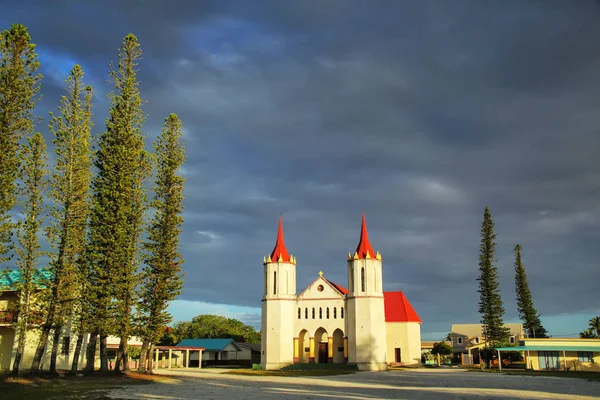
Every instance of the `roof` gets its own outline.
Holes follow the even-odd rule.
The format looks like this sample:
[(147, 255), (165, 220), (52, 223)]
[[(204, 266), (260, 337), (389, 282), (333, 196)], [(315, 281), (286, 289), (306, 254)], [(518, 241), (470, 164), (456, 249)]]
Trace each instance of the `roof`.
[(175, 347), (188, 347), (203, 348), (207, 351), (223, 351), (231, 342), (239, 351), (239, 346), (231, 339), (220, 338), (218, 339), (185, 339), (178, 343)]
[(291, 262), (291, 258), (289, 253), (286, 248), (284, 240), (284, 237), (282, 225), (282, 217), (279, 218), (279, 223), (277, 237), (275, 246), (269, 258), (274, 262)]
[(347, 294), (348, 292), (349, 291), (345, 288), (337, 284), (332, 282), (329, 280), (325, 278), (322, 278), (342, 294)]
[(364, 212), (362, 213), (361, 232), (359, 242), (357, 246), (355, 254), (357, 254), (358, 258), (362, 259), (367, 258), (375, 259), (376, 255), (370, 243), (369, 242), (365, 216)]
[(384, 292), (384, 298), (385, 320), (387, 322), (415, 322), (422, 323), (422, 322), (418, 315), (406, 297), (403, 292)]
[[(6, 291), (11, 291), (17, 290), (17, 286), (19, 283), (23, 283), (21, 270), (5, 270), (0, 272), (0, 289)], [(46, 288), (45, 281), (51, 280), (52, 276), (50, 269), (34, 269), (33, 280), (34, 284), (39, 288)]]
[(500, 348), (496, 348), (496, 350), (505, 351), (581, 351), (596, 352), (600, 352), (600, 346), (568, 346), (548, 344), (546, 345), (526, 346), (504, 347)]
[(252, 351), (256, 351), (260, 352), (261, 350), (261, 344), (259, 343), (240, 343), (236, 342), (237, 345), (242, 348), (248, 348), (252, 350)]

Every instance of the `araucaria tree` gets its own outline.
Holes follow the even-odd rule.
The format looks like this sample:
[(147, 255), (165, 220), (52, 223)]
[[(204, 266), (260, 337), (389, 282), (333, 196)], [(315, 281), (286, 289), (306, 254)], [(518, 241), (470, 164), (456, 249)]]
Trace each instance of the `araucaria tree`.
[(22, 25), (14, 24), (9, 30), (5, 30), (0, 33), (0, 262), (10, 257), (12, 246), (12, 234), (14, 226), (10, 214), (16, 202), (17, 197), (16, 182), (19, 175), (19, 141), (33, 132), (34, 125), (32, 117), (32, 112), (39, 97), (41, 74), (37, 73), (40, 66), (34, 45), (26, 28)]
[(498, 343), (506, 339), (509, 333), (508, 329), (504, 327), (503, 318), (504, 308), (500, 293), (497, 268), (495, 265), (495, 241), (494, 224), (488, 207), (486, 206), (480, 235), (481, 239), (479, 261), (479, 270), (480, 274), (478, 278), (480, 298), (478, 311), (481, 315), (481, 321), (484, 339), (486, 348), (491, 349)]
[(539, 315), (534, 306), (532, 297), (528, 282), (526, 273), (522, 263), (522, 247), (518, 244), (514, 247), (515, 257), (515, 265), (514, 263), (515, 275), (516, 300), (519, 317), (523, 322), (525, 331), (528, 337), (533, 338), (547, 338), (547, 332), (542, 325)]
[[(48, 231), (51, 245), (55, 250), (52, 254), (50, 268), (52, 273), (50, 285), (51, 293), (46, 320), (43, 326), (32, 367), (32, 373), (37, 373), (49, 334), (53, 331), (50, 371), (55, 374), (60, 335), (65, 324), (69, 320), (79, 319), (81, 315), (73, 313), (80, 310), (81, 287), (84, 278), (82, 269), (87, 221), (89, 212), (89, 188), (91, 176), (91, 105), (92, 91), (90, 87), (85, 88), (83, 80), (84, 73), (80, 65), (74, 65), (66, 82), (66, 95), (62, 96), (58, 109), (60, 114), (56, 116), (50, 112), (51, 120), (50, 129), (54, 135), (54, 146), (56, 154), (56, 162), (51, 182), (49, 197), (52, 201), (52, 224)], [(79, 329), (73, 329), (79, 334)]]
[(17, 264), (21, 273), (21, 280), (18, 284), (19, 298), (19, 315), (16, 332), (17, 340), (17, 347), (12, 371), (14, 375), (18, 375), (22, 356), (25, 348), (28, 326), (30, 322), (30, 309), (34, 292), (34, 276), (37, 270), (39, 257), (42, 253), (39, 235), (44, 219), (44, 201), (46, 181), (45, 177), (47, 160), (45, 140), (39, 132), (27, 139), (27, 144), (22, 150), (22, 175), (21, 199), (24, 217), (18, 224), (19, 229), (17, 236), (19, 244), (15, 249), (17, 256)]
[(148, 154), (144, 150), (144, 138), (142, 134), (142, 126), (145, 116), (141, 108), (142, 104), (137, 77), (137, 67), (142, 54), (137, 38), (130, 33), (124, 39), (120, 48), (118, 65), (111, 68), (110, 76), (113, 83), (113, 91), (110, 95), (110, 114), (106, 121), (106, 131), (100, 136), (94, 165), (98, 171), (92, 181), (92, 204), (87, 249), (87, 256), (90, 267), (88, 293), (88, 305), (95, 316), (94, 326), (90, 327), (93, 336), (100, 335), (100, 349), (101, 371), (108, 371), (106, 340), (110, 334), (118, 336), (121, 341), (114, 370), (128, 369), (127, 341), (131, 333), (131, 313), (135, 300), (136, 275), (140, 238), (143, 227), (143, 218), (146, 205), (143, 183), (150, 173)]
[(151, 205), (155, 212), (149, 228), (148, 237), (144, 244), (146, 254), (145, 265), (142, 275), (142, 284), (140, 288), (140, 299), (138, 307), (141, 313), (139, 324), (143, 342), (140, 358), (140, 371), (151, 370), (151, 364), (147, 367), (147, 360), (151, 358), (151, 345), (157, 343), (164, 331), (164, 326), (171, 322), (172, 317), (166, 310), (169, 302), (181, 292), (182, 284), (181, 264), (183, 260), (179, 250), (179, 238), (182, 222), (184, 179), (180, 174), (179, 169), (185, 160), (185, 150), (182, 143), (181, 122), (177, 115), (171, 114), (165, 120), (162, 132), (154, 146), (157, 165), (157, 172), (154, 190), (155, 195)]

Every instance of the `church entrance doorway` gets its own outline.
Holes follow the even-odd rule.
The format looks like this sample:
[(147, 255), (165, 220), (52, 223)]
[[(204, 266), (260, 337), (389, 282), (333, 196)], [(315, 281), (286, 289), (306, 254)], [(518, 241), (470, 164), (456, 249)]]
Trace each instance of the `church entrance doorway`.
[(318, 363), (327, 363), (328, 361), (328, 343), (319, 343)]

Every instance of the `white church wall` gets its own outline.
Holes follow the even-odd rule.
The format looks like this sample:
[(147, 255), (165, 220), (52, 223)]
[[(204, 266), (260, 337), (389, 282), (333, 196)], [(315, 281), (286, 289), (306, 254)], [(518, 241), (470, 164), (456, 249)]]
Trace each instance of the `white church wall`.
[(387, 322), (386, 325), (387, 351), (387, 359), (388, 363), (395, 362), (395, 348), (401, 348), (401, 362), (406, 365), (420, 364), (421, 360), (420, 323), (415, 322)]

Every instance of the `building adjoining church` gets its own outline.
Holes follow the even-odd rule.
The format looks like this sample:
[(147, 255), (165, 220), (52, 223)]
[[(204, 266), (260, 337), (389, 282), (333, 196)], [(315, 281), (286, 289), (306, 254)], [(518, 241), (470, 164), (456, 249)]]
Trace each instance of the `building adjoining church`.
[(284, 240), (282, 221), (280, 217), (275, 249), (263, 260), (264, 270), (264, 289), (262, 301), (262, 321), (261, 364), (263, 369), (277, 369), (293, 363), (345, 363), (355, 365), (362, 370), (385, 370), (391, 362), (406, 365), (420, 364), (421, 359), (420, 336), (420, 319), (403, 292), (384, 292), (381, 254), (374, 251), (369, 241), (365, 217), (363, 212), (359, 243), (354, 252), (347, 255), (347, 288), (329, 280), (323, 272), (305, 289), (297, 295), (296, 286), (296, 258), (288, 252)]

